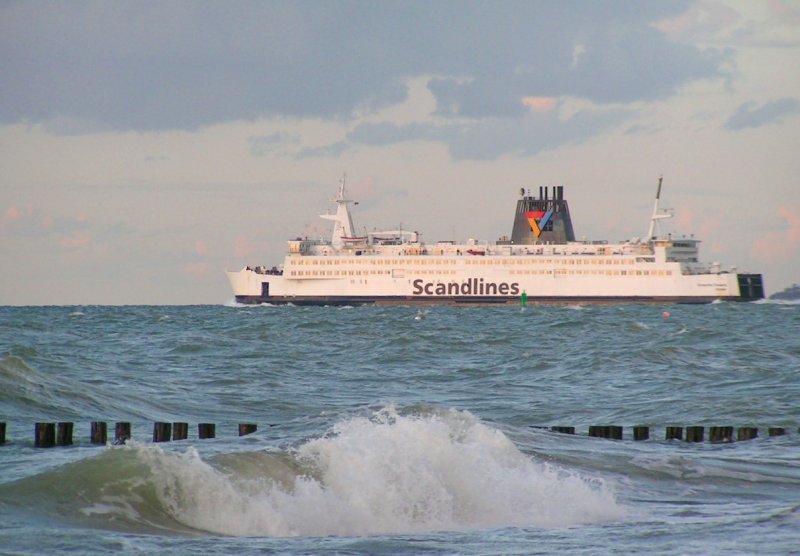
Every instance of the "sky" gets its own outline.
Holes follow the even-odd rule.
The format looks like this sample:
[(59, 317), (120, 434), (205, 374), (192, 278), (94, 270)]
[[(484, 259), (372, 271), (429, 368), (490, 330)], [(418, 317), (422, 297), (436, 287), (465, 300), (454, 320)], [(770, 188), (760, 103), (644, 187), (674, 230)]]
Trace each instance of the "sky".
[(224, 271), (282, 262), (287, 240), (300, 235), (327, 237), (332, 224), (317, 217), (328, 209), (345, 172), (357, 229), (418, 229), (424, 241), (490, 239), (510, 234), (519, 189), (562, 184), (578, 238), (620, 240), (646, 235), (659, 176), (663, 176), (661, 204), (674, 210), (675, 218), (662, 222), (663, 231), (701, 238), (701, 260), (762, 274), (770, 294), (800, 280), (800, 0), (593, 1), (456, 1), (28, 2), (0, 1), (0, 305), (221, 304), (233, 299)]

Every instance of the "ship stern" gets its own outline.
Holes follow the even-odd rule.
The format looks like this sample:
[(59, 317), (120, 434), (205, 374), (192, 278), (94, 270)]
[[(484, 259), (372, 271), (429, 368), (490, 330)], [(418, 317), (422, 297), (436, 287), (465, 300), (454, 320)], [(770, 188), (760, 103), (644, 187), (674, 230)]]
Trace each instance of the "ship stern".
[(754, 301), (765, 298), (764, 289), (763, 278), (761, 274), (737, 274), (737, 280), (739, 288), (739, 300), (744, 301)]
[(226, 272), (237, 303), (246, 304), (258, 304), (270, 302), (270, 284), (272, 280), (279, 277), (278, 275), (258, 273), (252, 269), (246, 267), (239, 271), (230, 271)]

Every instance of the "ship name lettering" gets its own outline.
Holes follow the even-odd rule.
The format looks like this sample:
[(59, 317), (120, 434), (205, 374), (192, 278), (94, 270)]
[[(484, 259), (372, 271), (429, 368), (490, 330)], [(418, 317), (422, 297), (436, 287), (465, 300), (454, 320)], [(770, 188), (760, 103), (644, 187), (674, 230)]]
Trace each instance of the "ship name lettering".
[(519, 295), (521, 290), (517, 282), (509, 283), (501, 282), (503, 283), (485, 282), (483, 278), (471, 278), (463, 282), (435, 283), (417, 279), (413, 281), (413, 295), (444, 296), (470, 296), (505, 295)]

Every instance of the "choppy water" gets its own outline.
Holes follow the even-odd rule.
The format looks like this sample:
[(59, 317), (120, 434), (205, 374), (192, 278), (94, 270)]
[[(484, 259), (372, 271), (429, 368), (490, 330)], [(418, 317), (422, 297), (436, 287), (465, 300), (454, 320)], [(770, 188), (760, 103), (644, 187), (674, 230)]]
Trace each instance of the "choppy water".
[[(418, 308), (180, 307), (80, 307), (0, 308), (0, 421), (7, 421), (7, 444), (0, 447), (0, 553), (21, 553), (415, 553), (519, 554), (580, 553), (785, 554), (800, 551), (800, 304), (757, 303), (674, 306)], [(665, 425), (758, 425), (759, 439), (722, 444), (663, 441)], [(75, 447), (33, 448), (33, 424), (38, 421), (75, 421)], [(92, 420), (119, 421), (132, 421), (134, 441), (125, 446), (91, 446), (87, 435)], [(190, 440), (152, 444), (153, 421), (189, 421)], [(589, 425), (625, 425), (624, 441), (588, 438)], [(198, 441), (196, 423), (216, 422), (217, 439)], [(634, 442), (630, 426), (651, 425), (651, 440)], [(258, 433), (238, 438), (237, 423), (257, 422)], [(575, 437), (548, 431), (551, 425), (576, 426)], [(786, 427), (786, 436), (767, 437), (767, 427)]]

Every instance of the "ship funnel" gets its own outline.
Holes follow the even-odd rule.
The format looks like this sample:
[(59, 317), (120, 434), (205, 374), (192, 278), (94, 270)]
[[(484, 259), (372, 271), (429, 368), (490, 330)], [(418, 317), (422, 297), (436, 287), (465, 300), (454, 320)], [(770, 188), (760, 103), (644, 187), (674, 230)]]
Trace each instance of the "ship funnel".
[(550, 186), (539, 186), (539, 198), (529, 196), (518, 200), (511, 236), (511, 244), (522, 244), (564, 243), (575, 241), (575, 237), (568, 206), (563, 194), (563, 186), (552, 186), (552, 197), (550, 197)]

